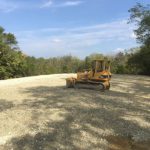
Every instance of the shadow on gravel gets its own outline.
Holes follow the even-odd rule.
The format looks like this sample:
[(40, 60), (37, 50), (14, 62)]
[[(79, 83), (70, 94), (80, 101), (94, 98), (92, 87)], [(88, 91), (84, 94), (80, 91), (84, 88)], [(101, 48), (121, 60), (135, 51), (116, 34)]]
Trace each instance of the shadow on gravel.
[(149, 94), (150, 94), (150, 79), (146, 76), (131, 76), (125, 75), (124, 78), (125, 79), (124, 81), (122, 77), (122, 80), (120, 75), (120, 77), (117, 75), (115, 75), (115, 78), (113, 82), (112, 83), (112, 87), (116, 87), (120, 88), (123, 92), (123, 93), (125, 92), (129, 93), (130, 92), (135, 95), (141, 96), (145, 96)]
[[(128, 86), (129, 87), (125, 87), (125, 89), (128, 89), (124, 91), (128, 92), (132, 92), (132, 94), (137, 95), (141, 95), (145, 96), (149, 94), (150, 94), (150, 86), (149, 86), (146, 84), (141, 85), (141, 84), (138, 83), (126, 82)], [(123, 86), (124, 82), (117, 82), (119, 83), (114, 83), (111, 85), (115, 87), (118, 86), (118, 88), (122, 89), (123, 90), (122, 84)], [(132, 86), (130, 86), (131, 83)]]
[(13, 107), (14, 107), (14, 104), (11, 102), (1, 99), (0, 100), (0, 112), (4, 111)]
[[(98, 149), (125, 150), (148, 150), (150, 146), (150, 129), (142, 124), (148, 123), (149, 117), (149, 109), (146, 103), (143, 102), (148, 100), (147, 99), (135, 98), (134, 94), (130, 94), (113, 91), (108, 91), (101, 93), (97, 91), (81, 89), (67, 89), (64, 87), (58, 87), (38, 86), (40, 87), (30, 88), (26, 89), (25, 93), (31, 94), (32, 99), (26, 99), (21, 105), (24, 109), (29, 108), (33, 108), (33, 114), (32, 119), (36, 122), (40, 121), (40, 119), (42, 112), (54, 109), (66, 112), (67, 113), (62, 114), (63, 120), (58, 121), (48, 120), (44, 128), (35, 135), (29, 135), (29, 134), (19, 137), (14, 138), (6, 145), (5, 149), (13, 148), (13, 150), (58, 150), (91, 150)], [(37, 125), (30, 124), (29, 128)], [(139, 140), (143, 142), (135, 142)], [(145, 139), (149, 142), (144, 142)], [(142, 122), (137, 121), (141, 119)], [(138, 86), (137, 89), (138, 92)]]

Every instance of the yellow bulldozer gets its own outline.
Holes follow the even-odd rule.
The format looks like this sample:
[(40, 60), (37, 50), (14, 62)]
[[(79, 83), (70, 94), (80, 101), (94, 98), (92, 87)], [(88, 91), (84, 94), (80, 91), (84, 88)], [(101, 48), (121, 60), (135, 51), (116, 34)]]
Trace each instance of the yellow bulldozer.
[(110, 61), (105, 60), (101, 60), (97, 59), (99, 60), (93, 60), (92, 63), (91, 67), (92, 66), (90, 70), (85, 70), (81, 72), (77, 72), (77, 78), (71, 77), (66, 79), (66, 87), (69, 88), (87, 88), (91, 89), (95, 88), (99, 90), (105, 90), (110, 88), (110, 81), (111, 77), (110, 66)]

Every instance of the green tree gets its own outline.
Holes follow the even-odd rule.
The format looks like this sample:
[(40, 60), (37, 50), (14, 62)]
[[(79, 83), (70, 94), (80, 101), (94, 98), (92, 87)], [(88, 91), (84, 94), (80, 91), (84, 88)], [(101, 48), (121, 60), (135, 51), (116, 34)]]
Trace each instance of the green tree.
[(126, 50), (123, 51), (125, 52), (119, 52), (114, 56), (109, 58), (109, 59), (111, 62), (111, 70), (113, 73), (122, 74), (129, 74), (130, 72), (130, 70), (128, 64), (127, 65), (128, 60), (130, 53), (129, 55), (130, 52)]
[(141, 45), (140, 50), (130, 57), (128, 62), (129, 66), (136, 68), (138, 73), (143, 74), (145, 74), (150, 75), (150, 5), (144, 6), (138, 3), (138, 4), (129, 10), (130, 14), (130, 23), (135, 23), (137, 27), (136, 31), (135, 29), (134, 31), (136, 35), (137, 39), (138, 42), (142, 44)]
[(23, 76), (25, 75), (25, 71), (24, 69), (25, 65), (24, 63), (25, 57), (21, 51), (17, 48), (17, 43), (16, 39), (14, 35), (10, 33), (5, 33), (3, 28), (1, 26), (0, 28), (0, 79), (3, 79), (17, 77)]
[(135, 24), (137, 27), (138, 28), (134, 30), (135, 33), (137, 37), (138, 42), (139, 42), (145, 45), (145, 44), (147, 45), (148, 44), (149, 46), (150, 42), (150, 5), (144, 6), (143, 7), (140, 3), (136, 3), (138, 4), (129, 10), (130, 14), (129, 24), (130, 23), (135, 23)]
[(92, 67), (91, 65), (93, 60), (98, 59), (104, 59), (104, 58), (103, 54), (98, 53), (94, 53), (86, 57), (85, 58), (85, 66), (84, 64), (85, 68), (83, 69), (88, 69)]

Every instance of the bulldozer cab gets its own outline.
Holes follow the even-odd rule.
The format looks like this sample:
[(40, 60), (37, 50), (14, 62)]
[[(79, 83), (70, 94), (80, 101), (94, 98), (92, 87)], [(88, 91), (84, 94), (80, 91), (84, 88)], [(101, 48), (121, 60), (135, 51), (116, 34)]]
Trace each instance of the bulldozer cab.
[(95, 73), (105, 71), (110, 71), (110, 61), (102, 60), (94, 60), (92, 63), (92, 69), (93, 73)]

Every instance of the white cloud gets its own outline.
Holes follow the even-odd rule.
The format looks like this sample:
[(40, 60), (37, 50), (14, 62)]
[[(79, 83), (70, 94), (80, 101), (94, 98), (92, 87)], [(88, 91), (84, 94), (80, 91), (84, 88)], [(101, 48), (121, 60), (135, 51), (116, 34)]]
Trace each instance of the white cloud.
[(18, 7), (16, 3), (14, 3), (9, 0), (0, 0), (0, 12), (2, 12), (6, 13), (14, 11), (17, 7)]
[(61, 5), (59, 6), (76, 6), (84, 2), (82, 1), (69, 1), (65, 2)]
[(70, 0), (62, 2), (57, 3), (59, 2), (55, 3), (57, 2), (53, 0), (48, 0), (43, 4), (42, 4), (40, 8), (47, 8), (52, 7), (56, 8), (63, 7), (76, 6), (80, 5), (80, 4), (84, 2), (80, 0), (72, 1)]
[(135, 33), (133, 32), (130, 36), (131, 38), (136, 39), (137, 37)]
[(61, 43), (62, 41), (62, 40), (58, 38), (54, 38), (50, 41), (53, 43)]
[(23, 1), (7, 0), (0, 0), (0, 12), (2, 12), (6, 13), (11, 12), (17, 9), (37, 9), (41, 8), (41, 9), (53, 7), (51, 8), (55, 8), (66, 7), (73, 6), (77, 6), (81, 4), (82, 3), (84, 2), (80, 0), (73, 0), (59, 1), (59, 2), (55, 0), (44, 0), (46, 1), (42, 4), (34, 4), (30, 1), (26, 1), (22, 2)]
[[(73, 52), (73, 54), (82, 55), (86, 55), (90, 52), (94, 51), (98, 49), (103, 49), (104, 54), (105, 53), (109, 53), (110, 52), (117, 53), (118, 51), (122, 51), (123, 49), (128, 48), (133, 45), (134, 44), (132, 44), (134, 40), (131, 36), (133, 33), (133, 29), (130, 25), (126, 24), (126, 20), (118, 20), (120, 21), (116, 21), (108, 23), (99, 24), (91, 26), (82, 27), (70, 28), (46, 28), (37, 30), (29, 31), (22, 31), (19, 33), (17, 33), (17, 38), (19, 41), (21, 49), (25, 51), (27, 50), (27, 54), (31, 53), (30, 54), (38, 56), (43, 55), (41, 56), (52, 55), (62, 55), (67, 54), (71, 52)], [(118, 48), (118, 47), (122, 47), (123, 48)], [(104, 49), (106, 50), (108, 51), (104, 51)]]
[(53, 1), (52, 0), (48, 0), (43, 4), (42, 4), (41, 8), (45, 8), (50, 7), (53, 5)]
[(126, 49), (122, 48), (117, 48), (112, 51), (115, 53), (122, 52)]

